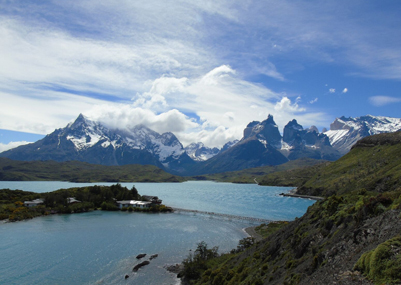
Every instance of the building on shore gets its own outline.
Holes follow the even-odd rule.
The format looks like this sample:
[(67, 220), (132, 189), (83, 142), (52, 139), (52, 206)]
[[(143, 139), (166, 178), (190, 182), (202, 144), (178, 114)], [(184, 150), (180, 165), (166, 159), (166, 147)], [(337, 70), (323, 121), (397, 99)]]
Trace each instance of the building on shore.
[(152, 204), (152, 202), (146, 201), (127, 200), (121, 200), (123, 201), (116, 201), (118, 207), (121, 209), (125, 207), (130, 207), (130, 206), (134, 208), (149, 208)]
[(44, 203), (44, 200), (42, 199), (34, 199), (36, 200), (28, 201), (24, 201), (24, 206), (30, 207), (34, 207)]

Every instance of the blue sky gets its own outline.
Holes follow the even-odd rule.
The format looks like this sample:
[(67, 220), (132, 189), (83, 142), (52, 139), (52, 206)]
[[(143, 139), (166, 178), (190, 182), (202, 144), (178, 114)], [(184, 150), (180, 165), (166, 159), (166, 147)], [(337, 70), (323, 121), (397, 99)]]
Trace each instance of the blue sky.
[(173, 131), (184, 145), (200, 141), (209, 146), (222, 146), (226, 141), (241, 138), (244, 127), (251, 121), (263, 120), (271, 113), (281, 130), (293, 118), (305, 127), (316, 126), (321, 130), (340, 116), (355, 117), (369, 114), (380, 116), (400, 117), (401, 97), (400, 91), (401, 67), (401, 3), (397, 1), (269, 1), (238, 0), (222, 1), (131, 1), (127, 0), (39, 1), (14, 1), (0, 0), (0, 97), (1, 101), (0, 124), (0, 151), (28, 142), (34, 141), (57, 128), (64, 127), (81, 113), (112, 128), (127, 128), (141, 123), (159, 132)]

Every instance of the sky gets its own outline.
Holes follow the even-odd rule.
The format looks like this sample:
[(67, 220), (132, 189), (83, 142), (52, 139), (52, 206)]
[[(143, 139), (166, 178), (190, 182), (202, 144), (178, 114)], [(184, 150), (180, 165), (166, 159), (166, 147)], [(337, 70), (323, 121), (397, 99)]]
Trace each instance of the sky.
[(0, 0), (0, 151), (37, 140), (75, 120), (80, 113), (109, 127), (123, 129), (142, 124), (160, 133), (172, 131), (185, 146), (193, 142), (201, 142), (210, 147), (221, 147), (225, 142), (241, 138), (245, 127), (250, 121), (262, 121), (271, 113), (281, 132), (290, 120), (295, 119), (305, 128), (315, 124), (320, 131), (340, 116), (355, 117), (366, 115), (400, 117), (401, 99), (401, 1), (383, 0), (312, 1), (292, 0), (238, 0), (220, 1), (158, 0), (136, 1), (129, 0), (31, 1)]

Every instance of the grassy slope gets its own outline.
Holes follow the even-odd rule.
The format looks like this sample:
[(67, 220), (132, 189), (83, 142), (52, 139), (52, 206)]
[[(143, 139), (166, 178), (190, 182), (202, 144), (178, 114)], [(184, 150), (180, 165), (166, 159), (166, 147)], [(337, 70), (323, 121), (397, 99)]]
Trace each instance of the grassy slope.
[(202, 268), (200, 278), (193, 280), (193, 284), (328, 284), (334, 281), (340, 284), (370, 284), (366, 277), (378, 284), (393, 284), (400, 280), (401, 264), (399, 235), (401, 231), (401, 169), (400, 165), (401, 153), (401, 133), (381, 135), (361, 141), (351, 152), (339, 160), (315, 170), (313, 177), (300, 188), (306, 194), (333, 195), (311, 206), (304, 216), (282, 227), (255, 245), (240, 253), (230, 253), (206, 262), (208, 267)]
[(137, 165), (109, 166), (97, 165), (75, 161), (62, 162), (48, 161), (16, 161), (5, 158), (0, 158), (0, 180), (5, 181), (33, 181), (37, 180), (58, 181), (87, 182), (176, 182), (181, 182), (185, 180), (181, 177), (172, 175), (154, 166), (148, 165)]
[[(278, 184), (264, 184), (260, 183), (268, 174), (281, 173), (285, 173), (294, 169), (305, 168), (309, 166), (318, 165), (325, 162), (321, 160), (317, 160), (308, 158), (303, 158), (285, 163), (277, 166), (267, 166), (247, 169), (239, 171), (227, 172), (215, 174), (206, 175), (191, 177), (198, 180), (210, 180), (222, 182), (245, 183), (255, 183), (254, 179), (256, 179), (260, 184), (265, 185), (274, 185)], [(284, 186), (289, 186), (287, 185), (281, 184), (279, 185)]]

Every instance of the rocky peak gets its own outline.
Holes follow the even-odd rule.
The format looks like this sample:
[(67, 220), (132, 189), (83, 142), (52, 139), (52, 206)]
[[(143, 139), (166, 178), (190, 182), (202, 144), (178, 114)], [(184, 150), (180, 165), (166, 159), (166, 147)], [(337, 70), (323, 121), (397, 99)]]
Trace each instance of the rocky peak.
[(267, 119), (261, 122), (255, 121), (251, 122), (246, 128), (245, 127), (243, 140), (254, 137), (261, 141), (269, 143), (273, 147), (277, 149), (281, 148), (281, 135), (275, 122), (272, 115), (269, 115)]
[(243, 138), (245, 139), (251, 136), (254, 127), (260, 124), (260, 122), (258, 121), (252, 121), (252, 122), (247, 125), (247, 126), (244, 130), (243, 134)]
[(319, 133), (319, 132), (316, 126), (312, 125), (309, 129), (305, 129), (309, 132), (314, 132)]
[(296, 120), (294, 119), (288, 123), (284, 128), (283, 135), (283, 141), (291, 145), (296, 141), (299, 141), (302, 132), (304, 131), (302, 125), (298, 124)]

